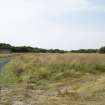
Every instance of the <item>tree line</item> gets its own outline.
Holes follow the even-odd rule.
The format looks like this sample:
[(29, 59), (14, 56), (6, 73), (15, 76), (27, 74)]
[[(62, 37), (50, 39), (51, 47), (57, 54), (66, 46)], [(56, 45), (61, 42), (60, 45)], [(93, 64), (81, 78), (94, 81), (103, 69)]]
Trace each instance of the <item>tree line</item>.
[(77, 53), (105, 53), (105, 46), (98, 49), (84, 49), (74, 50), (68, 51), (57, 49), (46, 49), (34, 47), (26, 46), (18, 46), (18, 47), (10, 45), (11, 44), (0, 43), (0, 49), (7, 49), (11, 51), (11, 52), (18, 53), (30, 52), (39, 53), (64, 53), (68, 52)]
[(78, 50), (71, 50), (71, 52), (76, 53), (97, 53), (98, 51), (98, 49), (80, 49)]
[(71, 50), (72, 53), (105, 53), (105, 46), (103, 47), (102, 47), (98, 49), (83, 49), (75, 50)]
[(32, 52), (37, 53), (65, 53), (66, 51), (58, 49), (46, 49), (34, 47), (36, 48), (33, 47), (27, 46), (18, 46), (18, 47), (10, 45), (11, 44), (0, 43), (0, 49), (7, 49), (11, 51), (11, 52), (18, 53)]

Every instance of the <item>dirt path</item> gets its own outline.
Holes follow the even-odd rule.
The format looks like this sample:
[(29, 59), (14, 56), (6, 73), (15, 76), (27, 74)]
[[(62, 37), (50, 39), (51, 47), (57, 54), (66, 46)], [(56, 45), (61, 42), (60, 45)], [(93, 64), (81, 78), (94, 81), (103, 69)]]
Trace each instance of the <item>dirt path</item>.
[(8, 58), (0, 58), (0, 71), (1, 73), (2, 69), (6, 63), (7, 64), (9, 61), (9, 59)]

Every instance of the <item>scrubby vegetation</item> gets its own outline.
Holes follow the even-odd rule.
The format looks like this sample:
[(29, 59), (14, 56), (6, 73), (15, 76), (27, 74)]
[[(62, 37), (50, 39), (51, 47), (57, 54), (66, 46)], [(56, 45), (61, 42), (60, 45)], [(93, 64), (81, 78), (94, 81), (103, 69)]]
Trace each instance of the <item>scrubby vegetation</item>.
[(99, 53), (105, 53), (105, 46), (103, 48), (102, 46), (99, 50)]
[[(14, 76), (15, 77), (20, 81), (21, 78), (21, 82), (27, 81), (31, 78), (33, 78), (38, 81), (41, 80), (46, 79), (44, 80), (49, 80), (53, 81), (54, 80), (58, 80), (73, 76), (75, 77), (76, 75), (78, 78), (79, 74), (85, 75), (84, 74), (88, 73), (95, 74), (99, 74), (105, 72), (105, 62), (103, 60), (104, 55), (100, 56), (102, 55), (94, 54), (90, 55), (80, 54), (23, 54), (18, 56), (16, 56), (5, 68), (5, 69), (9, 69), (4, 71), (5, 76), (6, 76), (12, 73)], [(7, 80), (5, 81), (7, 81), (13, 76), (9, 76)], [(74, 75), (72, 74), (73, 72), (74, 74)], [(14, 80), (10, 81), (13, 82), (13, 81)]]
[(98, 51), (98, 49), (80, 49), (78, 50), (73, 50), (70, 52), (77, 53), (97, 53)]
[(0, 43), (0, 49), (7, 49), (14, 53), (27, 53), (31, 52), (38, 53), (63, 53), (68, 52), (63, 50), (57, 49), (50, 49), (36, 48), (38, 47), (34, 48), (36, 47), (24, 46), (18, 46), (18, 47), (10, 45), (11, 44)]
[(105, 55), (103, 54), (76, 54), (72, 53), (60, 54), (49, 54), (51, 53), (43, 54), (34, 54), (28, 53), (30, 54), (25, 54), (17, 55), (12, 58), (10, 63), (7, 64), (4, 68), (4, 72), (1, 73), (0, 79), (0, 83), (2, 88), (1, 95), (2, 96), (1, 101), (1, 105), (15, 105), (19, 104), (26, 105), (105, 105)]

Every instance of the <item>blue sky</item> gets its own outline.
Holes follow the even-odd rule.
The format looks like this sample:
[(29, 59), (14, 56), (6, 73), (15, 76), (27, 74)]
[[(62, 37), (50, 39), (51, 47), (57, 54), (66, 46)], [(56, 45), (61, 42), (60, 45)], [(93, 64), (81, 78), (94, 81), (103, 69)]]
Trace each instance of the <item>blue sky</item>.
[(103, 0), (1, 0), (0, 3), (0, 42), (10, 43), (10, 44), (18, 46), (19, 45), (29, 45), (34, 47), (51, 48), (68, 49), (66, 50), (85, 48), (98, 48), (102, 46), (105, 46), (105, 1)]

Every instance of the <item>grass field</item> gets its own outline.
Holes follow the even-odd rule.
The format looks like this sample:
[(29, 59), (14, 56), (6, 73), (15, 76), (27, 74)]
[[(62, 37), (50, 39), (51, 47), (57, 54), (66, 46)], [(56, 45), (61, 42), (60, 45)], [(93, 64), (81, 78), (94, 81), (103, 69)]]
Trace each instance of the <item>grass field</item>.
[(3, 68), (4, 70), (0, 77), (1, 92), (0, 105), (105, 105), (105, 55), (103, 54), (75, 54), (71, 53), (61, 54), (33, 54), (29, 53), (31, 54), (22, 54), (14, 56), (8, 64)]

